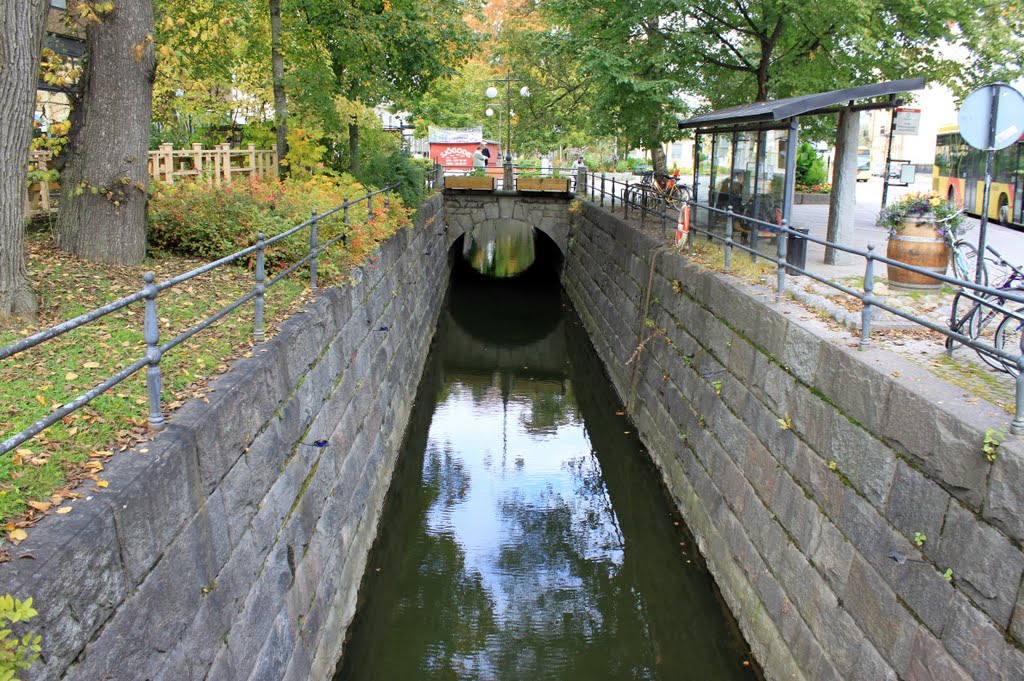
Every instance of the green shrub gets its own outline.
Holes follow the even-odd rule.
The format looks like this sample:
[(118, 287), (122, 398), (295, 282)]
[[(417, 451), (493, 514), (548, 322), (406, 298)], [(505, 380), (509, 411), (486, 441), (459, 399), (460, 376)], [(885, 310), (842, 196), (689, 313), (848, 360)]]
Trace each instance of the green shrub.
[[(314, 208), (320, 214), (340, 205), (347, 199), (357, 199), (372, 190), (346, 175), (337, 177), (318, 175), (301, 179), (295, 178), (284, 181), (250, 179), (216, 187), (190, 182), (181, 182), (162, 189), (149, 202), (148, 246), (154, 251), (209, 260), (219, 259), (256, 243), (260, 232), (269, 238), (309, 219)], [(391, 213), (385, 214), (383, 196), (375, 196), (373, 221), (367, 222), (368, 202), (363, 200), (349, 208), (350, 226), (347, 232), (347, 247), (339, 243), (320, 255), (318, 273), (329, 282), (335, 281), (353, 265), (361, 263), (373, 248), (400, 228), (410, 224), (409, 213), (399, 197), (391, 193)], [(267, 272), (282, 271), (308, 253), (309, 229), (266, 247), (265, 255)], [(319, 242), (323, 243), (344, 231), (343, 211), (319, 222)], [(255, 256), (251, 255), (246, 264), (253, 267)]]
[(799, 144), (796, 161), (796, 176), (795, 180), (797, 184), (813, 186), (823, 184), (827, 174), (821, 158), (809, 143), (805, 142)]
[(400, 186), (397, 190), (406, 206), (417, 207), (426, 199), (425, 179), (427, 173), (421, 160), (413, 159), (405, 150), (394, 150), (388, 153), (378, 153), (365, 160), (359, 178), (368, 185), (383, 187), (397, 182)]
[(19, 671), (28, 670), (38, 657), (41, 650), (41, 637), (32, 632), (24, 634), (20, 639), (12, 634), (9, 624), (30, 619), (39, 614), (32, 607), (32, 598), (23, 601), (17, 600), (8, 595), (0, 596), (0, 681), (11, 681)]

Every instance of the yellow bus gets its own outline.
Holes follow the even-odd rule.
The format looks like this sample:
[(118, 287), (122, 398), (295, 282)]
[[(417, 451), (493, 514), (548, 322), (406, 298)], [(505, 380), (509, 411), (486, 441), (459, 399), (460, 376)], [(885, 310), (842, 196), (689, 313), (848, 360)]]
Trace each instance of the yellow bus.
[[(961, 137), (957, 126), (941, 127), (937, 135), (935, 162), (933, 172), (933, 191), (953, 202), (956, 206), (977, 217), (981, 214), (983, 199), (985, 172), (985, 152), (971, 147)], [(1014, 144), (995, 152), (988, 217), (1005, 225), (1024, 228), (1024, 219), (1022, 215), (1022, 199), (1024, 195), (1024, 135)]]
[(865, 182), (871, 179), (871, 156), (869, 147), (859, 147), (857, 153), (857, 161), (856, 182)]

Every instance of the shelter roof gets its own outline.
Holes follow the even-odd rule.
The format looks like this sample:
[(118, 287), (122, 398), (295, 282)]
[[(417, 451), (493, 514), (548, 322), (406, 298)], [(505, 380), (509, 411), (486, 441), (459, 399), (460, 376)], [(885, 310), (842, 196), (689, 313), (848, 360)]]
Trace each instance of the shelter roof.
[(700, 115), (679, 122), (679, 128), (711, 128), (723, 126), (750, 125), (772, 125), (796, 116), (826, 113), (830, 107), (857, 100), (890, 95), (922, 89), (926, 84), (922, 77), (859, 86), (826, 92), (731, 107)]

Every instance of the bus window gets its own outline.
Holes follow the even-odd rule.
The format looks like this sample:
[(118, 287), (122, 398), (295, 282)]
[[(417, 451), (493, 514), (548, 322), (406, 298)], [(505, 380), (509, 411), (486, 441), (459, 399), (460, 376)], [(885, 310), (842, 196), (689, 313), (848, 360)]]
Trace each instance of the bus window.
[(870, 150), (866, 148), (859, 148), (857, 156), (857, 165), (856, 180), (859, 182), (864, 182), (870, 179), (871, 175), (870, 170)]

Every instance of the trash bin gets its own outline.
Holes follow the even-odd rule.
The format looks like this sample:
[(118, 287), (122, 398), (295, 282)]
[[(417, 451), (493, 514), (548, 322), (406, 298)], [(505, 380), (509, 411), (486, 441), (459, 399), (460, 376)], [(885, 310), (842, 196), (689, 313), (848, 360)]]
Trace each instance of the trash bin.
[[(802, 269), (806, 269), (807, 251), (807, 239), (803, 236), (809, 234), (809, 228), (794, 228), (792, 229), (799, 234), (788, 233), (787, 237), (786, 262), (794, 267)], [(790, 275), (800, 275), (800, 272), (790, 267), (786, 267), (786, 273)]]

